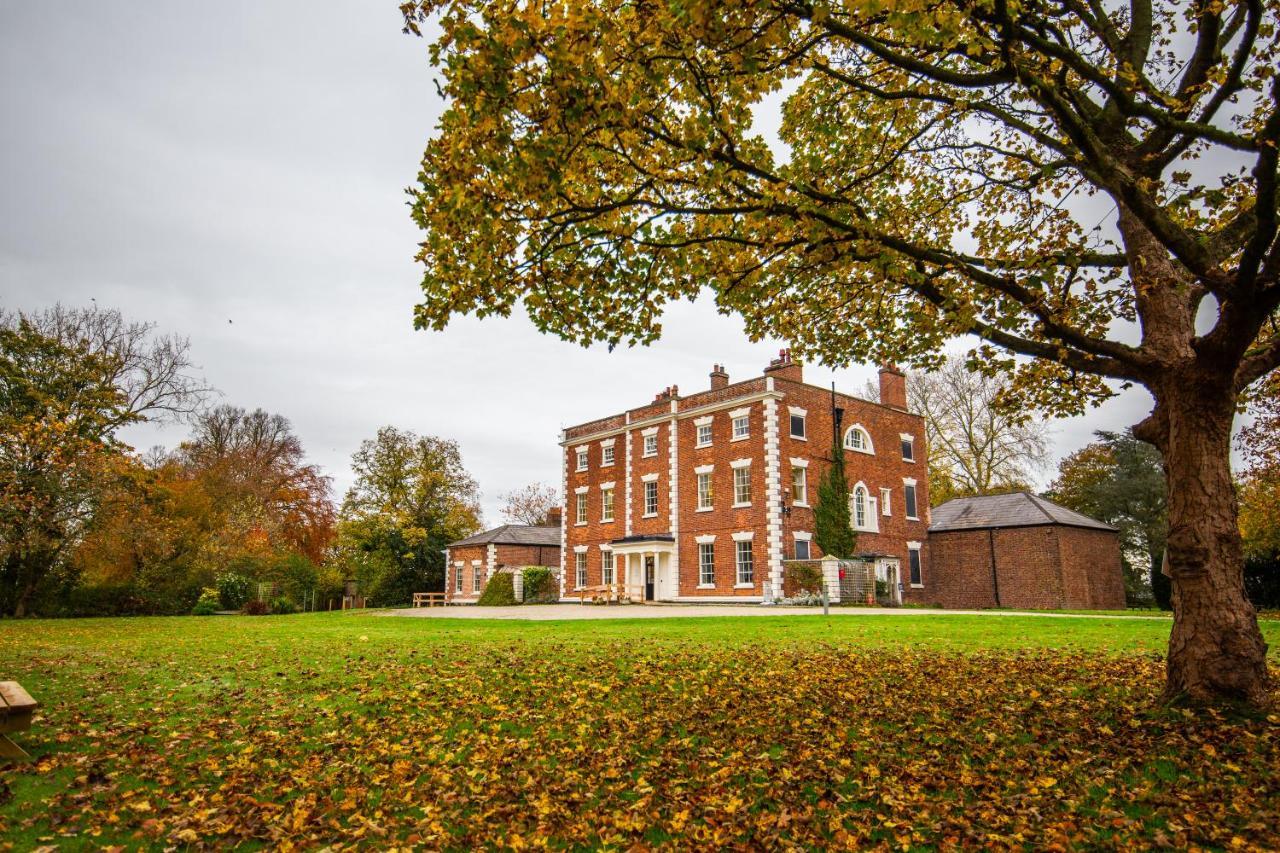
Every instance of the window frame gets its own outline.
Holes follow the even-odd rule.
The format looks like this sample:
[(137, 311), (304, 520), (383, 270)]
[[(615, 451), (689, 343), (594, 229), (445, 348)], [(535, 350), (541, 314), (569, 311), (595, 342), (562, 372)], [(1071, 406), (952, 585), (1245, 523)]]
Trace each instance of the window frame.
[(575, 492), (575, 526), (585, 526), (588, 522), (588, 511), (587, 490), (583, 488)]
[[(855, 423), (846, 429), (842, 445), (844, 449), (875, 456), (874, 445), (869, 432), (861, 423)], [(861, 446), (855, 446), (851, 441), (852, 436), (859, 435), (863, 443)]]
[(614, 443), (610, 441), (606, 443), (602, 443), (601, 452), (601, 467), (612, 466), (615, 462), (616, 457)]
[(473, 593), (478, 594), (482, 591), (483, 585), (482, 580), (483, 566), (473, 565), (472, 568), (472, 587)]
[[(812, 543), (810, 539), (797, 536), (794, 541), (793, 553), (796, 560), (812, 560)], [(800, 551), (803, 543), (805, 554), (801, 556)]]
[[(793, 439), (807, 441), (807, 411), (794, 407), (789, 407), (789, 437)], [(796, 431), (796, 427), (798, 421), (800, 428), (799, 434)]]
[[(806, 507), (810, 504), (807, 499), (807, 466), (797, 465), (793, 463), (791, 469), (792, 474), (791, 481), (791, 496), (793, 505)], [(800, 493), (797, 498), (797, 491)]]
[(587, 448), (580, 447), (575, 449), (576, 459), (576, 472), (582, 472), (588, 470), (589, 466), (589, 456)]
[(656, 432), (642, 435), (642, 457), (647, 458), (656, 457), (658, 453), (658, 437)]
[(908, 580), (911, 588), (916, 589), (924, 589), (922, 568), (921, 543), (917, 542), (908, 542)]
[[(659, 503), (658, 492), (658, 484), (656, 480), (648, 480), (643, 482), (644, 496), (644, 512), (642, 517), (656, 517), (658, 514)], [(652, 508), (650, 508), (650, 498), (652, 498)]]
[[(712, 423), (695, 424), (695, 448), (701, 448), (710, 447), (713, 443)], [(704, 429), (705, 431), (705, 441), (704, 438)]]
[(601, 574), (602, 584), (607, 585), (613, 585), (615, 582), (615, 566), (613, 553), (611, 549), (601, 549)]
[[(752, 506), (751, 464), (735, 465), (733, 469), (733, 508), (743, 508)], [(745, 493), (745, 500), (742, 498)]]
[(921, 520), (919, 514), (919, 502), (916, 481), (910, 478), (904, 478), (904, 511), (906, 519), (912, 521), (917, 521)]
[(900, 435), (900, 448), (903, 452), (901, 461), (913, 463), (917, 460), (914, 454), (914, 436), (904, 433)]
[[(714, 486), (713, 473), (710, 469), (703, 471), (695, 471), (696, 511), (703, 512), (712, 511), (714, 507)], [(702, 489), (705, 483), (706, 489)]]
[(587, 586), (587, 555), (585, 551), (575, 551), (575, 573), (576, 589), (581, 589)]
[(699, 573), (698, 582), (698, 588), (715, 588), (715, 556), (714, 541), (709, 542), (698, 542)]
[(464, 593), (463, 563), (455, 563), (454, 566), (455, 576), (454, 591), (455, 595)]
[[(735, 543), (735, 587), (741, 588), (746, 587), (754, 587), (754, 562), (753, 543), (751, 539), (737, 539)], [(744, 581), (744, 565), (746, 570)]]
[(601, 507), (601, 523), (614, 522), (616, 514), (615, 512), (614, 487), (611, 485), (601, 487), (602, 506)]

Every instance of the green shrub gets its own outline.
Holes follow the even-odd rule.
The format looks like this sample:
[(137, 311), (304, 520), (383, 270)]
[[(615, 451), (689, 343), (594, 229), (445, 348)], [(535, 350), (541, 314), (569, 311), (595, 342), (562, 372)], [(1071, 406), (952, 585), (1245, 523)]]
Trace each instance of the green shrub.
[(272, 600), (270, 604), (270, 612), (274, 615), (285, 615), (297, 612), (297, 607), (292, 601), (285, 597), (279, 596)]
[(218, 589), (212, 588), (204, 588), (199, 598), (191, 611), (193, 615), (211, 615), (217, 612), (220, 608), (220, 593)]
[(819, 592), (822, 586), (823, 578), (820, 565), (815, 562), (792, 563), (786, 566), (786, 579), (791, 587), (798, 592)]
[(246, 615), (254, 616), (259, 615), (265, 615), (269, 612), (269, 608), (266, 602), (261, 601), (257, 599), (251, 599), (243, 605), (242, 612)]
[(508, 572), (501, 572), (490, 578), (483, 591), (477, 603), (484, 606), (510, 606), (518, 604), (515, 598), (513, 580), (513, 576)]
[(227, 572), (218, 575), (216, 579), (217, 591), (222, 609), (231, 610), (240, 609), (249, 598), (252, 592), (252, 581), (243, 575), (233, 572)]
[(549, 567), (541, 566), (532, 566), (523, 568), (523, 587), (524, 603), (553, 603), (559, 600), (559, 591), (557, 587), (554, 573)]

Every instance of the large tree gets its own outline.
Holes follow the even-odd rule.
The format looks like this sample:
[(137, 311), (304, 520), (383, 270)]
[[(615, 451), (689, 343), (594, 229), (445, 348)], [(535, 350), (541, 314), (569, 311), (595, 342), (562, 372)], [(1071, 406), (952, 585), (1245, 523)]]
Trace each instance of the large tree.
[(910, 409), (924, 416), (931, 478), (948, 486), (952, 496), (982, 495), (1026, 489), (1048, 460), (1049, 422), (1026, 411), (1002, 404), (1003, 396), (1013, 388), (1009, 376), (986, 374), (969, 368), (961, 358), (949, 357), (932, 370), (911, 372), (907, 380)]
[[(1265, 645), (1241, 583), (1242, 552), (1228, 455), (1233, 416), (1241, 393), (1280, 364), (1280, 247), (1277, 243), (1277, 168), (1280, 119), (1277, 6), (1255, 0), (1011, 3), (995, 0), (926, 4), (784, 0), (692, 4), (599, 0), (562, 4), (452, 0), (411, 0), (401, 7), (410, 32), (429, 20), (440, 30), (430, 50), (449, 104), (424, 155), (413, 202), (425, 272), (417, 324), (438, 329), (459, 312), (506, 315), (521, 302), (537, 325), (574, 341), (647, 342), (657, 337), (664, 304), (710, 289), (722, 311), (741, 313), (752, 336), (774, 335), (831, 364), (857, 360), (929, 366), (949, 337), (976, 335), (983, 369), (1016, 377), (1009, 404), (1077, 414), (1124, 384), (1145, 387), (1156, 403), (1134, 433), (1161, 450), (1167, 468), (1175, 622), (1167, 656), (1167, 696), (1261, 702), (1269, 691)], [(755, 124), (772, 119), (769, 96), (782, 99), (776, 154)]]
[(480, 528), (479, 491), (476, 483), (465, 469), (457, 442), (388, 426), (380, 429), (374, 439), (364, 441), (351, 460), (355, 481), (347, 493), (340, 512), (338, 544), (339, 556), (362, 585), (362, 593), (378, 604), (407, 603), (414, 592), (444, 589), (445, 572), (443, 551), (447, 544), (476, 532)]
[(224, 404), (199, 414), (190, 437), (180, 446), (176, 458), (189, 475), (200, 480), (205, 489), (228, 515), (238, 510), (255, 518), (254, 524), (277, 548), (300, 554), (319, 564), (333, 534), (335, 513), (331, 497), (331, 482), (316, 465), (307, 463), (301, 442), (287, 417), (257, 409), (252, 411)]
[(82, 540), (97, 507), (130, 467), (117, 433), (124, 426), (150, 419), (186, 416), (198, 407), (206, 389), (192, 374), (185, 339), (156, 335), (150, 324), (128, 322), (115, 310), (56, 307), (39, 313), (0, 313), (0, 612), (24, 615), (41, 585), (69, 565), (68, 558)]
[(1067, 456), (1060, 464), (1058, 476), (1048, 491), (1049, 497), (1065, 506), (1115, 526), (1119, 532), (1125, 575), (1127, 597), (1132, 601), (1150, 596), (1164, 609), (1170, 606), (1169, 583), (1160, 570), (1167, 537), (1167, 490), (1159, 452), (1152, 446), (1136, 439), (1129, 433), (1098, 431), (1096, 441)]

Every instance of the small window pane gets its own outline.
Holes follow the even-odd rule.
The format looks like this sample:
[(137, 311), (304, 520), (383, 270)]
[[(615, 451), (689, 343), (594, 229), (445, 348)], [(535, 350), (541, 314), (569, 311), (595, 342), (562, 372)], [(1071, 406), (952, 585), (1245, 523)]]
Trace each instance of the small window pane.
[(902, 453), (902, 457), (904, 461), (914, 461), (914, 454), (913, 441), (910, 439), (902, 439), (901, 443)]
[(810, 540), (796, 540), (795, 545), (795, 559), (800, 560), (807, 560), (811, 559)]
[(802, 438), (806, 438), (806, 420), (804, 415), (790, 415), (790, 433), (792, 437)]

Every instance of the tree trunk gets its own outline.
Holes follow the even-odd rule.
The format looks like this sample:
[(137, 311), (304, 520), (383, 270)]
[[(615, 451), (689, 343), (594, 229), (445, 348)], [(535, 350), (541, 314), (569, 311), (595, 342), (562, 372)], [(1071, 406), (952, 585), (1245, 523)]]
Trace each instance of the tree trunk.
[(1236, 701), (1256, 705), (1266, 703), (1269, 691), (1265, 644), (1258, 626), (1255, 610), (1245, 595), (1243, 580), (1243, 552), (1237, 517), (1237, 501), (1228, 459), (1235, 406), (1234, 394), (1185, 379), (1168, 383), (1157, 397), (1160, 431), (1156, 441), (1164, 454), (1168, 488), (1169, 532), (1167, 545), (1172, 585), (1173, 627), (1168, 648), (1166, 699), (1201, 703)]

